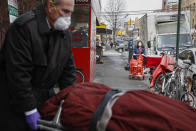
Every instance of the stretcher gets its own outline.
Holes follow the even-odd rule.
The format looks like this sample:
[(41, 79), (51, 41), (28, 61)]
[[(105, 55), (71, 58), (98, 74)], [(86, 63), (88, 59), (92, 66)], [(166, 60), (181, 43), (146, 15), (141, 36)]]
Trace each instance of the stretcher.
[(176, 100), (147, 91), (137, 90), (128, 91), (118, 90), (114, 90), (104, 85), (95, 83), (81, 83), (69, 87), (63, 90), (58, 94), (47, 101), (44, 105), (40, 111), (42, 118), (47, 121), (40, 120), (39, 125), (40, 129), (48, 131), (115, 131), (133, 131), (135, 130), (142, 131), (145, 129), (146, 131), (159, 130), (164, 130), (171, 131), (175, 130), (190, 131), (195, 131), (196, 125), (195, 126), (196, 118), (196, 110), (190, 107), (186, 104)]
[(62, 106), (62, 105), (64, 101), (63, 99), (60, 103), (59, 109), (58, 110), (53, 120), (51, 121), (42, 120), (38, 120), (38, 127), (40, 130), (51, 131), (62, 131), (66, 129), (62, 126), (60, 116), (61, 118)]

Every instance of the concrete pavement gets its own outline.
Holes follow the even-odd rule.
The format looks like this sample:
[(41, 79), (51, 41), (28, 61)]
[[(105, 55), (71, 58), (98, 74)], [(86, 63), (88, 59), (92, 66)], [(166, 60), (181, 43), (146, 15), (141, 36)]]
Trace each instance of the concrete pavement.
[(149, 83), (148, 80), (129, 80), (128, 75), (129, 75), (129, 71), (125, 71), (124, 67), (128, 60), (128, 56), (126, 52), (122, 53), (119, 53), (112, 49), (111, 51), (111, 49), (104, 52), (104, 58), (103, 56), (104, 62), (104, 64), (97, 64), (96, 67), (96, 77), (94, 81), (95, 82), (104, 84), (110, 87), (115, 89), (118, 88), (127, 90), (134, 89), (146, 89), (149, 87)]

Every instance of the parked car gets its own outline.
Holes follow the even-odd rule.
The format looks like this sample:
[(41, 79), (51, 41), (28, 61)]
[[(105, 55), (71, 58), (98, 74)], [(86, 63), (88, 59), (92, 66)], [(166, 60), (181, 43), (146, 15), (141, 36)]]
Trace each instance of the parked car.
[(192, 80), (192, 90), (194, 95), (196, 96), (196, 48), (189, 48), (191, 49), (186, 49), (180, 52), (179, 57), (179, 65), (183, 65), (182, 64), (184, 60), (189, 60), (191, 65), (189, 69), (190, 69), (189, 75), (191, 76)]
[(126, 41), (129, 41), (133, 39), (126, 37), (128, 38), (125, 38)]
[(129, 42), (127, 41), (120, 41), (117, 45), (115, 49), (115, 50), (120, 52), (128, 50), (128, 46)]
[(115, 42), (116, 45), (119, 46), (119, 44), (123, 42), (124, 41), (120, 39), (116, 39)]

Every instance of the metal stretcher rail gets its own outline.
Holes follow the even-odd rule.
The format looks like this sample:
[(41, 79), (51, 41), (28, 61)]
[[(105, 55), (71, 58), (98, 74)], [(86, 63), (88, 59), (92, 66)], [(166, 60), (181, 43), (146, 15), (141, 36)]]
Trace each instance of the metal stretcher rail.
[(51, 121), (42, 120), (38, 120), (38, 127), (40, 130), (53, 131), (63, 131), (64, 129), (60, 121), (60, 118), (62, 110), (62, 106), (64, 102), (64, 101), (63, 99), (60, 103), (59, 109), (58, 110), (53, 120)]

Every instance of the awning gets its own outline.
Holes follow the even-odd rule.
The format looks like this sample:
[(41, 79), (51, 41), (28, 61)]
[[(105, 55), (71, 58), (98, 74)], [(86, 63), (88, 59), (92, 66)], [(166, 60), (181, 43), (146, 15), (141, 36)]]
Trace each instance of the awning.
[(96, 28), (96, 33), (99, 34), (112, 34), (112, 30), (108, 29), (100, 28)]

